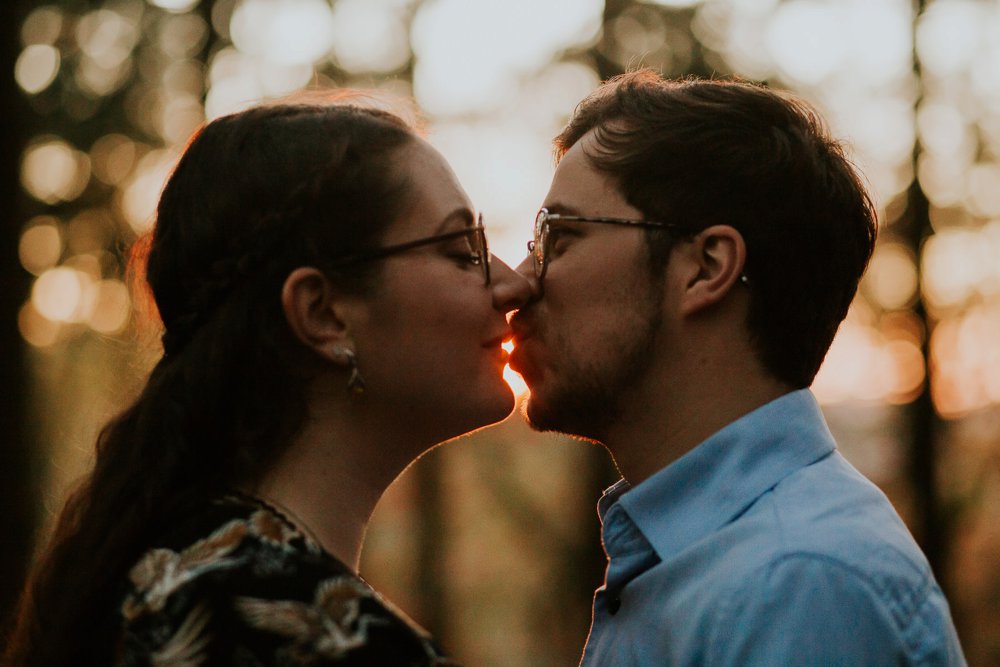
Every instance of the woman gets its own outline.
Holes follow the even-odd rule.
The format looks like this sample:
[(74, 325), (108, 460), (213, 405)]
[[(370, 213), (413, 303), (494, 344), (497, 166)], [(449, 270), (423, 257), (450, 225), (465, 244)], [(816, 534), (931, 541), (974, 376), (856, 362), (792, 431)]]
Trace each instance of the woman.
[(209, 123), (190, 144), (162, 194), (145, 273), (165, 328), (164, 353), (135, 404), (102, 430), (94, 470), (70, 499), (28, 586), (8, 657), (14, 664), (342, 664), (403, 665), (448, 664), (425, 634), (383, 603), (356, 574), (364, 528), (382, 492), (406, 466), (435, 444), (508, 416), (514, 404), (502, 376), (508, 312), (528, 298), (528, 283), (499, 261), (491, 265), (484, 233), (467, 197), (442, 157), (393, 114), (354, 106), (287, 104), (252, 109)]

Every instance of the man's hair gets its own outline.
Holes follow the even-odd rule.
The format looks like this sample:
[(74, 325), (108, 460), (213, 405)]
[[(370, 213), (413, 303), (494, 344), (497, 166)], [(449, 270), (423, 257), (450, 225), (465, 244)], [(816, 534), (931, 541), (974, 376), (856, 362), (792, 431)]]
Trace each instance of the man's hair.
[[(723, 223), (741, 232), (747, 247), (746, 275), (751, 288), (747, 327), (764, 366), (777, 378), (799, 388), (810, 385), (856, 292), (858, 284), (873, 251), (877, 230), (876, 211), (859, 177), (839, 143), (832, 139), (817, 112), (804, 102), (789, 95), (744, 82), (708, 80), (667, 81), (648, 69), (612, 78), (581, 102), (555, 143), (557, 161), (591, 129), (596, 141), (588, 156), (598, 168), (615, 178), (626, 200), (650, 218), (677, 223), (693, 231)], [(672, 240), (661, 231), (647, 232), (653, 269), (664, 267)]]

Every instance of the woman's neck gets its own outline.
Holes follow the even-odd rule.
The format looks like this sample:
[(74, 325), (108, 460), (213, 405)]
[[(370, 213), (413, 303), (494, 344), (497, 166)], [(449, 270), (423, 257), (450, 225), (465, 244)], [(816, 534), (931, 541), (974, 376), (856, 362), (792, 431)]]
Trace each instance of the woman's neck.
[(313, 412), (314, 417), (299, 436), (258, 483), (244, 490), (281, 510), (303, 532), (319, 542), (320, 546), (357, 572), (362, 544), (368, 522), (380, 497), (411, 459), (398, 455), (406, 448), (388, 434), (370, 426), (340, 418), (335, 414), (317, 415)]

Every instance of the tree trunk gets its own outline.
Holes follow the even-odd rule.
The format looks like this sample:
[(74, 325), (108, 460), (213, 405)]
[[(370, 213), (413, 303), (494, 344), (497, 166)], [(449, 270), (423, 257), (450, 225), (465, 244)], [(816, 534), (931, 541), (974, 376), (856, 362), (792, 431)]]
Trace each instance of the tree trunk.
[[(931, 394), (931, 368), (929, 362), (929, 341), (933, 323), (927, 311), (922, 294), (919, 289), (912, 311), (922, 323), (926, 333), (922, 346), (925, 369), (925, 378), (920, 393), (906, 409), (910, 440), (907, 471), (914, 500), (914, 515), (911, 526), (943, 589), (948, 593), (947, 565), (950, 540), (942, 511), (936, 476), (938, 461), (937, 441), (940, 436), (942, 423), (935, 409)], [(916, 175), (922, 148), (919, 137), (915, 140), (912, 158), (914, 177), (907, 192), (907, 209), (898, 224), (902, 238), (917, 258), (918, 272), (920, 268), (919, 258), (922, 245), (933, 232), (929, 214), (930, 204)], [(920, 63), (914, 47), (913, 58), (913, 72), (918, 85), (918, 94), (914, 104), (915, 115), (922, 101), (922, 73)], [(915, 0), (913, 5), (914, 17), (914, 45), (916, 42), (915, 28), (925, 8), (925, 0)]]
[(0, 388), (0, 508), (0, 533), (3, 537), (3, 546), (0, 550), (0, 634), (4, 631), (20, 591), (31, 551), (35, 524), (39, 480), (34, 459), (34, 448), (26, 426), (27, 392), (26, 344), (20, 335), (17, 322), (19, 309), (28, 291), (29, 275), (21, 268), (17, 251), (25, 207), (25, 195), (19, 185), (19, 165), (26, 138), (29, 115), (25, 98), (14, 80), (14, 64), (20, 49), (19, 29), (26, 13), (25, 3), (11, 0), (0, 5), (0, 70), (0, 106), (3, 110), (3, 121), (0, 125), (0, 198), (4, 204), (0, 217)]

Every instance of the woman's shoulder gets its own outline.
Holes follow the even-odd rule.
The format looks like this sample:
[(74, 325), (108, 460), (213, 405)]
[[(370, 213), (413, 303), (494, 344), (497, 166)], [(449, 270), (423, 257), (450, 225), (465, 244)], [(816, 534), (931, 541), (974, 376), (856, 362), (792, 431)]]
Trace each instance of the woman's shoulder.
[(130, 571), (120, 610), (123, 626), (119, 647), (119, 664), (259, 664), (308, 665), (328, 664), (441, 665), (452, 664), (442, 657), (427, 634), (391, 608), (367, 584), (301, 532), (276, 510), (246, 499), (228, 497), (212, 503), (178, 522), (161, 544), (145, 552)]

